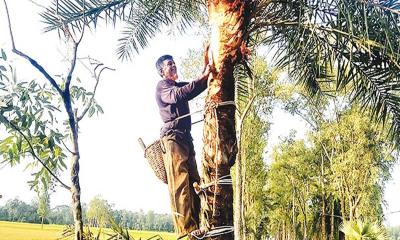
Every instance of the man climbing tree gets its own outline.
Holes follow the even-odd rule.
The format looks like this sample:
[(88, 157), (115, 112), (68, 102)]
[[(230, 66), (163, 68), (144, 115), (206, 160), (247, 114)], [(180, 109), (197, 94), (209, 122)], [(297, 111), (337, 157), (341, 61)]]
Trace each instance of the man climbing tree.
[[(255, 51), (257, 46), (264, 46), (275, 51), (276, 66), (288, 69), (288, 76), (302, 84), (312, 97), (317, 97), (325, 92), (324, 83), (331, 82), (335, 84), (337, 89), (345, 89), (353, 101), (360, 102), (364, 109), (371, 108), (371, 119), (377, 122), (390, 124), (389, 136), (398, 147), (400, 143), (400, 106), (398, 96), (400, 90), (399, 61), (400, 44), (398, 43), (400, 14), (397, 1), (347, 0), (325, 0), (315, 1), (225, 0), (188, 1), (184, 0), (158, 1), (144, 1), (120, 0), (107, 1), (97, 0), (55, 0), (43, 16), (48, 26), (47, 30), (60, 29), (67, 25), (79, 30), (86, 25), (98, 26), (98, 20), (103, 19), (114, 21), (123, 20), (127, 24), (120, 41), (117, 53), (122, 59), (132, 57), (134, 53), (147, 46), (151, 40), (166, 26), (176, 26), (180, 31), (189, 28), (203, 13), (206, 8), (210, 27), (210, 51), (212, 56), (213, 78), (208, 86), (207, 107), (205, 113), (204, 128), (203, 167), (202, 178), (204, 183), (215, 183), (208, 191), (208, 201), (201, 214), (206, 220), (201, 225), (211, 229), (233, 226), (233, 195), (232, 186), (217, 184), (222, 177), (229, 176), (237, 151), (234, 104), (221, 105), (221, 102), (234, 102), (234, 69), (240, 64), (246, 66), (251, 52)], [(232, 233), (206, 239), (233, 239)]]
[(206, 65), (202, 74), (199, 78), (191, 82), (177, 82), (178, 76), (176, 66), (172, 56), (168, 55), (163, 55), (157, 60), (156, 65), (157, 70), (162, 78), (159, 82), (156, 89), (156, 99), (159, 109), (161, 117), (164, 123), (160, 134), (164, 151), (164, 160), (168, 183), (173, 218), (175, 229), (179, 239), (191, 234), (195, 235), (202, 234), (199, 230), (195, 231), (199, 226), (199, 222), (200, 200), (192, 187), (194, 182), (199, 182), (200, 178), (197, 168), (194, 149), (191, 134), (191, 122), (190, 111), (188, 101), (197, 96), (207, 88), (207, 82), (210, 71), (210, 67)]

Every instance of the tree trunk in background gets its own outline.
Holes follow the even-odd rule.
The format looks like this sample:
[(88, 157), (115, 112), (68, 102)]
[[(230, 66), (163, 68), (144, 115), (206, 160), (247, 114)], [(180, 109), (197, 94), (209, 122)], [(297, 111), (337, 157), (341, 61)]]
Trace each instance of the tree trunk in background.
[(335, 229), (334, 226), (335, 222), (334, 224), (335, 206), (335, 201), (333, 197), (330, 198), (332, 198), (331, 201), (332, 201), (331, 206), (331, 214), (330, 219), (331, 223), (330, 236), (330, 240), (334, 240), (334, 233)]
[[(233, 0), (211, 0), (207, 2), (208, 6), (209, 20), (211, 28), (211, 37), (210, 42), (211, 60), (215, 68), (213, 71), (213, 79), (209, 82), (208, 93), (206, 99), (206, 106), (204, 124), (203, 140), (204, 142), (202, 164), (203, 169), (202, 174), (202, 179), (203, 183), (212, 183), (217, 179), (224, 176), (230, 176), (230, 168), (234, 163), (237, 151), (235, 127), (235, 106), (229, 105), (214, 107), (217, 104), (229, 101), (234, 101), (234, 78), (233, 74), (234, 66), (243, 59), (242, 58), (246, 51), (244, 37), (248, 17), (249, 5), (248, 1)], [(203, 203), (201, 214), (201, 226), (211, 229), (216, 227), (233, 226), (233, 189), (231, 185), (219, 185), (215, 184), (207, 189), (206, 207)], [(234, 239), (233, 233), (231, 233), (208, 238), (209, 239)]]
[(235, 240), (243, 240), (243, 229), (241, 224), (242, 212), (243, 205), (242, 204), (242, 187), (243, 183), (242, 178), (242, 162), (240, 148), (241, 148), (240, 143), (240, 131), (239, 129), (238, 136), (238, 152), (236, 160), (235, 177), (235, 198), (234, 219), (234, 223), (235, 229), (234, 234)]
[(327, 240), (326, 229), (326, 203), (325, 194), (323, 194), (322, 199), (322, 217), (321, 230), (322, 238), (323, 240)]

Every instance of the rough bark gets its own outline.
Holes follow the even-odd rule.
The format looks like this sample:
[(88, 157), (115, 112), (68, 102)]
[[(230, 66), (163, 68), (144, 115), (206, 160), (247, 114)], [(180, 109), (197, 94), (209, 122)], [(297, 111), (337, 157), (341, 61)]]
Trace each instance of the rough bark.
[[(211, 37), (210, 41), (211, 61), (214, 66), (212, 78), (209, 83), (204, 122), (204, 131), (203, 136), (204, 144), (202, 164), (203, 168), (203, 172), (202, 179), (203, 183), (210, 183), (214, 182), (219, 178), (230, 174), (230, 168), (234, 163), (237, 151), (235, 127), (235, 105), (214, 106), (227, 101), (234, 101), (234, 79), (233, 74), (234, 66), (243, 59), (246, 51), (244, 39), (244, 30), (247, 23), (248, 16), (245, 14), (248, 9), (249, 5), (248, 1), (238, 0), (210, 0), (208, 3), (209, 20), (211, 28)], [(233, 226), (233, 189), (231, 185), (221, 185), (215, 184), (206, 190), (206, 206), (203, 204), (201, 216), (201, 226), (210, 229), (222, 226)], [(210, 237), (207, 239), (233, 239), (233, 233)]]
[(64, 105), (68, 115), (72, 141), (73, 145), (73, 151), (71, 159), (71, 178), (72, 186), (71, 184), (72, 205), (74, 221), (75, 229), (75, 233), (74, 240), (83, 240), (83, 231), (82, 210), (80, 198), (81, 190), (80, 192), (79, 171), (79, 161), (80, 157), (78, 141), (78, 129), (76, 115), (72, 109), (70, 95), (68, 88), (63, 95)]

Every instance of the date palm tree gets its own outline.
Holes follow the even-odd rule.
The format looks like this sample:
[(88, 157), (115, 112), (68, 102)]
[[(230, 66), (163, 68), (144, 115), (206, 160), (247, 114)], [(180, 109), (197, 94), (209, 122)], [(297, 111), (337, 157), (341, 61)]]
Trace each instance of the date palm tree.
[[(290, 77), (298, 81), (314, 96), (329, 94), (324, 87), (327, 82), (336, 84), (337, 89), (346, 89), (354, 101), (372, 109), (372, 120), (390, 124), (390, 137), (398, 147), (400, 140), (400, 44), (400, 1), (365, 0), (201, 0), (53, 0), (53, 4), (42, 14), (48, 31), (68, 26), (80, 31), (85, 26), (96, 27), (99, 20), (115, 22), (122, 19), (126, 25), (119, 42), (117, 53), (121, 59), (131, 58), (134, 53), (147, 46), (150, 40), (166, 26), (173, 26), (179, 31), (184, 31), (192, 26), (207, 13), (210, 30), (210, 60), (214, 67), (207, 94), (203, 137), (204, 143), (202, 163), (203, 170), (202, 183), (212, 183), (223, 176), (229, 176), (237, 151), (235, 128), (235, 106), (231, 104), (234, 99), (234, 69), (239, 65), (246, 66), (254, 46), (267, 46), (275, 52), (275, 65), (286, 68)], [(207, 189), (207, 206), (202, 209), (202, 226), (212, 229), (217, 227), (233, 225), (232, 186), (215, 184)], [(232, 233), (209, 237), (209, 239), (233, 239)]]

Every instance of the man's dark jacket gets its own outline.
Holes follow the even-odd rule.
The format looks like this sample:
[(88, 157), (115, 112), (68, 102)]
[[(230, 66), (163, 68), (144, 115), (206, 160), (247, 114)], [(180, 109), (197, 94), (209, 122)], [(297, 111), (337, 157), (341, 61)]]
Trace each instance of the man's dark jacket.
[(175, 130), (181, 132), (190, 134), (191, 126), (191, 117), (189, 116), (175, 121), (175, 119), (186, 114), (190, 113), (188, 101), (192, 99), (197, 96), (207, 88), (207, 79), (200, 79), (189, 82), (176, 82), (172, 80), (162, 80), (157, 84), (156, 93), (156, 100), (159, 107), (159, 111), (164, 124), (162, 128), (160, 133), (161, 137), (171, 130)]

